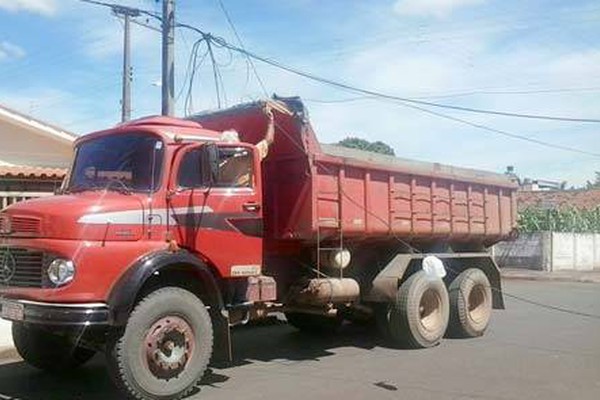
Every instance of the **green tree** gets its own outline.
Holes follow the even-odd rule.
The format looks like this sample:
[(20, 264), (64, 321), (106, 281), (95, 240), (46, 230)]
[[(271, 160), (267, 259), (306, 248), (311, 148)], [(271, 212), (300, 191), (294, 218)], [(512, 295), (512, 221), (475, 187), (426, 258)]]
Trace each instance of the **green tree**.
[(595, 175), (595, 179), (592, 183), (592, 181), (587, 181), (586, 188), (589, 189), (596, 189), (600, 188), (600, 172), (596, 170)]
[(338, 145), (350, 148), (358, 149), (388, 155), (395, 156), (395, 153), (392, 147), (385, 143), (380, 141), (370, 142), (364, 139), (359, 138), (355, 137), (348, 137), (337, 143)]

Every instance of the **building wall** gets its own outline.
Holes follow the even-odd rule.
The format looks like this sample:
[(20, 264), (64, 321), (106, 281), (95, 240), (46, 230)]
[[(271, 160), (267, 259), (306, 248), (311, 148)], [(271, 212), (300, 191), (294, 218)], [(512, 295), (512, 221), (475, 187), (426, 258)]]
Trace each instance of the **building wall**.
[(68, 168), (72, 155), (72, 144), (65, 141), (43, 136), (31, 130), (4, 122), (0, 120), (0, 165), (19, 165)]

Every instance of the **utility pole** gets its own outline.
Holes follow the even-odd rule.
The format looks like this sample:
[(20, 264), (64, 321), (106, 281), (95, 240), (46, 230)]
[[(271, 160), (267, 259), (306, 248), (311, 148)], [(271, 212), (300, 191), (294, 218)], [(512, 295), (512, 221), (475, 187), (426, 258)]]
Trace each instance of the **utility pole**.
[(175, 23), (175, 0), (163, 0), (162, 36), (162, 115), (167, 116), (174, 116), (174, 95), (175, 91), (174, 72), (174, 45)]
[(122, 14), (124, 18), (124, 29), (123, 62), (122, 81), (121, 120), (123, 122), (129, 121), (131, 117), (131, 89), (132, 71), (130, 58), (131, 54), (130, 43), (130, 18), (138, 16), (139, 12), (127, 9), (121, 10), (112, 9), (116, 15)]
[(140, 10), (116, 4), (93, 0), (79, 0), (86, 3), (87, 3), (110, 8), (115, 16), (124, 18), (123, 60), (122, 83), (121, 116), (121, 121), (124, 122), (129, 121), (131, 116), (131, 88), (132, 72), (131, 63), (130, 34), (130, 25), (131, 19), (140, 16)]

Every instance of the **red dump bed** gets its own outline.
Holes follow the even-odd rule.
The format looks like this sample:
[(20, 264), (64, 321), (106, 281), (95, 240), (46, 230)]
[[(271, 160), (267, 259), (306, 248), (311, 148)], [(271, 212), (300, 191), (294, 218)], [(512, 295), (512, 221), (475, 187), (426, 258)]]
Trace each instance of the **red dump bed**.
[[(460, 242), (490, 245), (507, 237), (515, 226), (516, 219), (515, 194), (516, 186), (503, 175), (443, 165), (413, 161), (330, 145), (319, 144), (308, 120), (307, 114), (301, 102), (295, 99), (278, 99), (294, 112), (294, 117), (276, 113), (276, 139), (263, 166), (265, 232), (268, 239), (314, 241), (317, 237), (338, 234), (341, 229), (345, 238), (357, 240), (384, 238), (395, 235), (409, 242), (424, 242), (442, 239), (448, 242)], [(257, 102), (221, 111), (194, 116), (204, 127), (218, 130), (235, 129), (244, 141), (255, 143), (264, 135), (266, 121), (261, 109), (263, 103)]]

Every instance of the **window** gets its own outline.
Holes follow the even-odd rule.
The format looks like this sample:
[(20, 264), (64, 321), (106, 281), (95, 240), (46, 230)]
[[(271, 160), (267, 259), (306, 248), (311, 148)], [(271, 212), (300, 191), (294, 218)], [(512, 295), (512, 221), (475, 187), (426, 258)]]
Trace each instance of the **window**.
[(76, 157), (69, 181), (69, 190), (90, 190), (115, 187), (124, 187), (129, 190), (140, 191), (156, 190), (160, 185), (160, 180), (164, 150), (162, 141), (155, 136), (147, 133), (137, 132), (132, 132), (104, 136), (81, 143), (76, 150)]
[(182, 188), (195, 188), (204, 186), (202, 180), (200, 157), (200, 150), (193, 150), (185, 154), (181, 162), (178, 174), (178, 186)]
[[(213, 187), (228, 188), (249, 188), (253, 186), (253, 181), (252, 154), (250, 150), (240, 147), (219, 147), (219, 173), (216, 181)], [(178, 186), (182, 188), (192, 188), (205, 187), (206, 185), (202, 180), (200, 156), (200, 150), (196, 149), (185, 154), (180, 165), (178, 175)]]
[(219, 148), (219, 175), (216, 186), (219, 187), (252, 187), (252, 177), (253, 173), (252, 162), (252, 154), (247, 148)]

